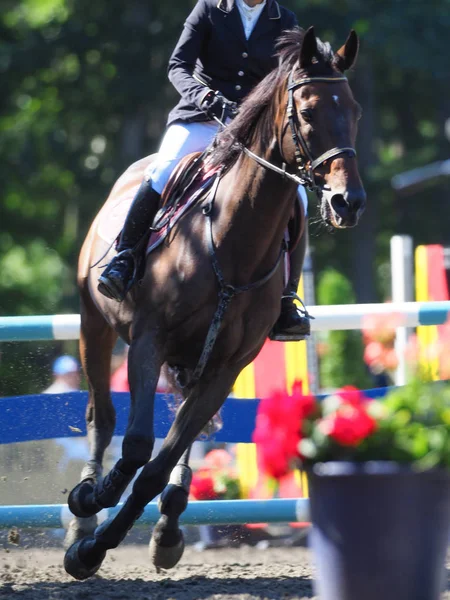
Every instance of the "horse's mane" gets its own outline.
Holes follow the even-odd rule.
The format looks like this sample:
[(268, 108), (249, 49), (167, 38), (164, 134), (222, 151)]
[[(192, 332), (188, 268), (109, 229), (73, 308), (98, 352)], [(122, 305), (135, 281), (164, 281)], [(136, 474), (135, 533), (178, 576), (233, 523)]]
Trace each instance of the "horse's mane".
[[(303, 29), (297, 27), (283, 33), (279, 38), (276, 45), (276, 55), (278, 59), (278, 66), (265, 77), (244, 100), (235, 119), (216, 137), (214, 150), (207, 163), (214, 167), (222, 165), (226, 168), (232, 166), (237, 159), (241, 151), (240, 144), (249, 145), (257, 135), (264, 146), (270, 142), (273, 130), (273, 122), (275, 118), (276, 104), (274, 100), (279, 92), (281, 84), (285, 84), (290, 73), (299, 60), (301, 46), (305, 33)], [(309, 75), (328, 75), (334, 71), (333, 64), (336, 58), (329, 43), (324, 43), (317, 38), (318, 55), (315, 62), (308, 70)]]

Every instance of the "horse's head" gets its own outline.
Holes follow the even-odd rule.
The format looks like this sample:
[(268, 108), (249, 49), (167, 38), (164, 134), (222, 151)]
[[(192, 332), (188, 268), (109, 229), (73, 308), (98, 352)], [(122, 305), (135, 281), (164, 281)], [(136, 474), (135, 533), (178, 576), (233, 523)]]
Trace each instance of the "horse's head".
[[(282, 155), (289, 164), (296, 165), (301, 178), (306, 180), (308, 187), (316, 192), (321, 202), (321, 212), (323, 219), (334, 227), (343, 228), (355, 226), (364, 210), (366, 202), (366, 195), (359, 174), (354, 147), (356, 139), (358, 121), (361, 116), (361, 108), (354, 98), (346, 78), (343, 73), (353, 65), (357, 57), (359, 41), (353, 30), (344, 45), (335, 53), (325, 44), (316, 39), (312, 26), (303, 36), (298, 55), (290, 71), (287, 88), (287, 111), (283, 113), (283, 125), (280, 130)], [(283, 50), (281, 46), (280, 55), (283, 61)], [(298, 31), (293, 31), (292, 35), (298, 35)]]

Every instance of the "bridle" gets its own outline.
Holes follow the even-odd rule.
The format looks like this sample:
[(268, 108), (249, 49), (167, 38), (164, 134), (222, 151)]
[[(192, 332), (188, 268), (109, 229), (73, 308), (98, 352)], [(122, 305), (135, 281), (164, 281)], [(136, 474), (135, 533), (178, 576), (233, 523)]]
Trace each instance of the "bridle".
[(302, 134), (296, 110), (294, 95), (294, 91), (300, 87), (308, 84), (312, 82), (335, 83), (347, 81), (346, 76), (332, 77), (307, 77), (294, 81), (294, 70), (292, 70), (289, 76), (287, 88), (288, 92), (287, 115), (295, 150), (295, 158), (297, 169), (297, 174), (293, 174), (286, 171), (286, 164), (281, 168), (260, 157), (241, 144), (241, 148), (244, 153), (266, 168), (278, 173), (283, 177), (289, 178), (294, 181), (299, 185), (303, 185), (310, 190), (320, 194), (320, 189), (315, 180), (314, 170), (328, 160), (341, 154), (346, 154), (352, 157), (356, 157), (356, 150), (351, 147), (336, 147), (328, 150), (315, 159), (311, 155), (306, 142)]

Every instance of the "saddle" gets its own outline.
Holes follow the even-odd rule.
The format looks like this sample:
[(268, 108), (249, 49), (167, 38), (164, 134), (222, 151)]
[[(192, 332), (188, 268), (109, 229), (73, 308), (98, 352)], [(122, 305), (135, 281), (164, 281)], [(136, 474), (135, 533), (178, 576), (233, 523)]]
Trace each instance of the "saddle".
[[(182, 158), (173, 171), (163, 191), (161, 198), (161, 206), (155, 217), (152, 227), (153, 231), (150, 236), (147, 248), (147, 255), (165, 240), (171, 229), (178, 221), (184, 215), (200, 200), (206, 196), (219, 172), (218, 168), (206, 170), (204, 161), (207, 151), (190, 154)], [(302, 204), (300, 200), (295, 203), (285, 236), (289, 254), (293, 251), (297, 245), (303, 232), (304, 222)]]
[(188, 155), (180, 160), (171, 175), (163, 191), (161, 198), (161, 206), (156, 215), (152, 226), (152, 230), (147, 247), (147, 254), (151, 252), (165, 240), (173, 227), (189, 210), (206, 196), (219, 172), (218, 168), (206, 170), (204, 160), (207, 152), (197, 152)]
[(187, 155), (181, 159), (173, 171), (162, 193), (161, 208), (166, 207), (176, 201), (176, 197), (182, 195), (184, 191), (188, 188), (190, 184), (203, 166), (201, 158), (204, 153), (200, 152), (196, 152)]

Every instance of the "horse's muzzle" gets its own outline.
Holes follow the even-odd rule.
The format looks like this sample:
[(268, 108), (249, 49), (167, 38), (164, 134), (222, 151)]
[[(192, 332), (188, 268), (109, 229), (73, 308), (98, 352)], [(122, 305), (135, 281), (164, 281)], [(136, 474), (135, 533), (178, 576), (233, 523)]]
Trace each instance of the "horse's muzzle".
[(347, 228), (354, 227), (358, 222), (360, 217), (364, 211), (366, 203), (366, 194), (363, 188), (358, 188), (353, 190), (349, 189), (342, 192), (336, 192), (332, 190), (323, 191), (322, 198), (322, 209), (324, 218), (337, 228)]

